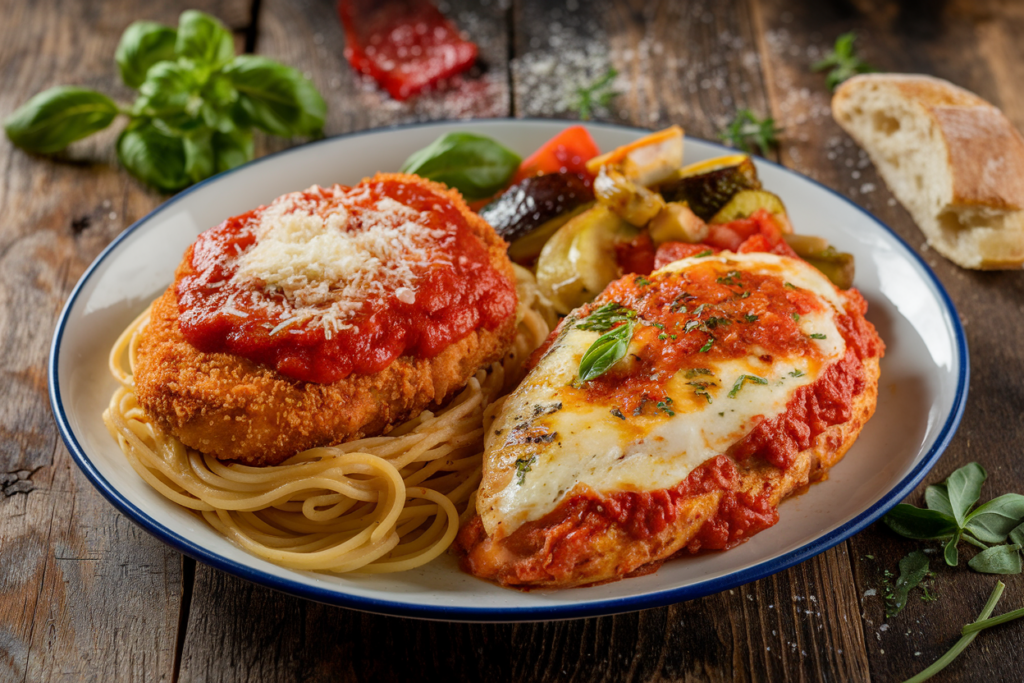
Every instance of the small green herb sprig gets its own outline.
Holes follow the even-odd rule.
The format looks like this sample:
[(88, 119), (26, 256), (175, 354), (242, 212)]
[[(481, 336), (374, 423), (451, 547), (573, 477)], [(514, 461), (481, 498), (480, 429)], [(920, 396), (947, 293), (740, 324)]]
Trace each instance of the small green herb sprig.
[(945, 541), (944, 560), (951, 567), (959, 564), (959, 542), (964, 541), (983, 550), (968, 562), (969, 567), (978, 572), (1000, 574), (1019, 574), (1022, 570), (1020, 551), (1024, 544), (1024, 496), (1014, 493), (1007, 493), (976, 507), (987, 473), (981, 465), (975, 462), (956, 470), (942, 484), (928, 486), (925, 492), (926, 509), (906, 504), (897, 505), (884, 519), (885, 524), (898, 534), (913, 539)]
[(857, 74), (874, 72), (878, 70), (859, 58), (856, 54), (854, 44), (856, 37), (855, 32), (848, 32), (839, 36), (836, 40), (832, 51), (823, 59), (813, 65), (812, 69), (817, 72), (829, 69), (826, 79), (826, 85), (830, 91), (834, 91), (838, 85)]
[(589, 120), (595, 106), (608, 107), (613, 99), (620, 93), (614, 89), (613, 82), (620, 72), (611, 66), (606, 72), (588, 85), (584, 85), (577, 88), (571, 108), (578, 113), (580, 120)]
[(14, 112), (3, 124), (8, 138), (16, 145), (30, 152), (50, 154), (111, 125), (120, 114), (129, 119), (116, 144), (119, 161), (129, 172), (158, 189), (171, 192), (253, 159), (253, 127), (278, 136), (319, 136), (326, 116), (326, 104), (313, 84), (296, 70), (259, 55), (235, 55), (232, 33), (214, 17), (195, 10), (182, 12), (177, 29), (153, 22), (135, 22), (126, 29), (114, 54), (124, 84), (140, 92), (131, 108), (122, 108), (103, 93), (77, 87), (56, 87), (37, 94)]
[(730, 146), (751, 154), (756, 146), (762, 156), (779, 146), (778, 137), (782, 131), (776, 125), (772, 117), (759, 118), (750, 110), (745, 108), (738, 111), (735, 117), (718, 136)]

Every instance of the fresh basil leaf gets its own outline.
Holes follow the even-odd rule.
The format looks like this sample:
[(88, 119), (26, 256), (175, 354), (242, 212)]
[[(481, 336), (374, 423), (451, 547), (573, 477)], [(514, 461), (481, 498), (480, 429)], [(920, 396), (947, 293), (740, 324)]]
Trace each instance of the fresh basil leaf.
[(1024, 524), (1021, 524), (1012, 530), (1008, 535), (1011, 544), (1017, 544), (1024, 547)]
[(212, 142), (215, 158), (215, 170), (219, 173), (239, 166), (252, 160), (254, 153), (253, 137), (250, 131), (235, 130), (229, 133), (217, 132), (213, 134)]
[(190, 183), (198, 182), (214, 174), (215, 170), (215, 155), (212, 143), (212, 131), (203, 129), (197, 133), (183, 138), (183, 147), (185, 155), (185, 173), (188, 177)]
[(993, 574), (1020, 574), (1022, 570), (1021, 560), (1019, 551), (1021, 547), (1018, 543), (1013, 545), (1001, 545), (992, 547), (979, 553), (968, 562), (969, 567), (979, 572)]
[(980, 464), (973, 462), (954, 471), (946, 480), (946, 486), (948, 498), (953, 511), (953, 515), (960, 527), (964, 526), (967, 514), (980, 497), (981, 487), (987, 477), (987, 472)]
[(925, 499), (927, 507), (932, 510), (940, 512), (954, 518), (952, 506), (950, 503), (949, 496), (945, 484), (931, 485), (926, 488), (925, 493)]
[(154, 22), (140, 21), (130, 25), (123, 33), (115, 53), (115, 60), (118, 65), (123, 82), (129, 87), (137, 89), (145, 80), (148, 70), (157, 62), (174, 59), (177, 33), (173, 28)]
[(961, 539), (962, 532), (959, 529), (946, 543), (944, 549), (944, 560), (948, 566), (957, 566), (959, 561), (958, 545)]
[(1024, 495), (1008, 493), (991, 500), (978, 508), (968, 515), (966, 519), (965, 529), (969, 531), (980, 540), (987, 543), (1000, 543), (1005, 541), (1008, 533), (1024, 521)]
[(426, 147), (412, 154), (401, 167), (401, 172), (414, 174), (443, 183), (458, 190), (469, 200), (485, 199), (500, 191), (519, 167), (521, 158), (492, 139), (474, 134), (457, 132), (444, 135)]
[(601, 335), (582, 356), (578, 372), (580, 381), (585, 382), (600, 376), (626, 355), (634, 330), (634, 322), (627, 322)]
[(171, 118), (183, 114), (187, 114), (194, 118), (202, 102), (198, 95), (198, 86), (192, 70), (177, 62), (163, 61), (151, 67), (144, 82), (140, 86), (140, 97), (136, 100), (133, 110), (138, 115), (152, 117)]
[(907, 504), (898, 504), (883, 519), (884, 523), (897, 533), (905, 537), (915, 539), (931, 539), (944, 538), (954, 534), (958, 528), (955, 520), (950, 516), (937, 511), (918, 508)]
[(909, 592), (921, 582), (929, 572), (929, 561), (926, 555), (921, 551), (912, 551), (899, 562), (900, 574), (893, 589), (892, 596), (887, 600), (886, 617), (892, 617), (898, 614), (905, 606), (908, 598)]
[(140, 179), (158, 189), (169, 192), (183, 188), (190, 183), (186, 170), (186, 154), (182, 138), (165, 134), (146, 119), (137, 119), (120, 136), (117, 143), (118, 156), (123, 166)]
[(46, 154), (60, 151), (72, 143), (109, 126), (119, 112), (117, 105), (108, 97), (98, 92), (76, 87), (61, 86), (42, 91), (12, 113), (4, 123), (5, 132), (12, 143), (28, 151)]
[(326, 104), (314, 85), (298, 71), (264, 57), (249, 55), (240, 55), (223, 69), (222, 73), (239, 94), (239, 102), (252, 124), (267, 132), (280, 136), (315, 135), (322, 129), (326, 115)]
[(234, 56), (234, 44), (231, 32), (215, 17), (196, 10), (188, 10), (180, 14), (175, 51), (178, 56), (189, 58), (210, 66), (219, 66), (231, 60)]

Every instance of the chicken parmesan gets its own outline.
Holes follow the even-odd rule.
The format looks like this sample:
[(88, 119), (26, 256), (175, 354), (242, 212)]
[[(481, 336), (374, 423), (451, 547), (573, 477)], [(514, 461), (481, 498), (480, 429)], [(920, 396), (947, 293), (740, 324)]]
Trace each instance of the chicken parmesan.
[(779, 502), (820, 478), (843, 456), (875, 409), (882, 342), (864, 315), (867, 304), (856, 290), (839, 290), (822, 273), (801, 259), (767, 253), (707, 252), (671, 263), (647, 276), (628, 275), (612, 283), (596, 300), (571, 312), (535, 356), (535, 366), (502, 407), (486, 436), (483, 478), (476, 502), (477, 515), (462, 528), (454, 546), (463, 570), (510, 587), (565, 587), (592, 584), (653, 570), (676, 553), (726, 549), (777, 523)]
[(502, 357), (513, 340), (516, 321), (515, 280), (504, 243), (484, 220), (468, 210), (459, 193), (412, 175), (380, 174), (351, 188), (338, 185), (292, 193), (204, 232), (186, 253), (172, 285), (153, 306), (149, 322), (139, 334), (135, 383), (139, 404), (166, 431), (201, 453), (254, 465), (275, 464), (303, 450), (379, 434), (464, 387), (478, 369)]

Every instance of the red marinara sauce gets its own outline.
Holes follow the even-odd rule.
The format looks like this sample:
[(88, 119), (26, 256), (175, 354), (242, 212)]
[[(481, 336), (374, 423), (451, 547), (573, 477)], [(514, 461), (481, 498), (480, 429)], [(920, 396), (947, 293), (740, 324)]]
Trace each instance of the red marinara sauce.
[[(448, 195), (411, 176), (382, 175), (351, 188), (338, 185), (285, 195), (274, 203), (231, 218), (200, 235), (187, 254), (176, 284), (180, 328), (187, 341), (200, 351), (232, 353), (269, 366), (292, 379), (330, 384), (353, 374), (371, 374), (383, 370), (402, 354), (429, 359), (478, 328), (493, 330), (516, 311), (515, 283), (494, 267), (486, 246), (474, 233), (465, 213)], [(374, 267), (357, 269), (353, 276), (364, 280), (310, 281), (300, 300), (285, 289), (250, 277), (237, 277), (246, 255), (258, 245), (263, 215), (275, 209), (285, 221), (299, 214), (326, 218), (341, 212), (348, 220), (324, 223), (321, 231), (340, 230), (346, 240), (364, 238), (385, 221), (382, 239), (356, 253), (353, 262)], [(419, 213), (413, 217), (397, 213), (391, 199)], [(412, 286), (394, 286), (399, 275)], [(404, 236), (413, 241), (399, 244), (395, 235)], [(333, 324), (324, 316), (334, 311)]]

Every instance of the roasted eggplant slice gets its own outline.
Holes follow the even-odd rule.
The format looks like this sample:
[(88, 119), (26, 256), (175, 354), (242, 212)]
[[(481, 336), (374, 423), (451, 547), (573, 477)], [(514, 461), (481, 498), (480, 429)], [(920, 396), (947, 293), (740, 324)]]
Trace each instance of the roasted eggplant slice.
[(570, 173), (552, 173), (527, 178), (509, 188), (498, 198), (480, 210), (479, 215), (492, 225), (498, 235), (510, 242), (514, 242), (558, 216), (569, 213), (580, 206), (594, 200), (594, 194), (588, 183), (578, 175)]
[(726, 157), (700, 162), (681, 169), (676, 177), (662, 184), (659, 189), (666, 202), (686, 202), (692, 211), (703, 220), (708, 221), (739, 191), (760, 189), (761, 185), (754, 164), (748, 155), (733, 155)]
[(540, 291), (550, 300), (557, 311), (564, 314), (596, 297), (608, 283), (620, 276), (615, 245), (634, 238), (641, 233), (606, 206), (599, 204), (576, 216), (563, 225), (545, 245), (537, 262), (537, 280)]

